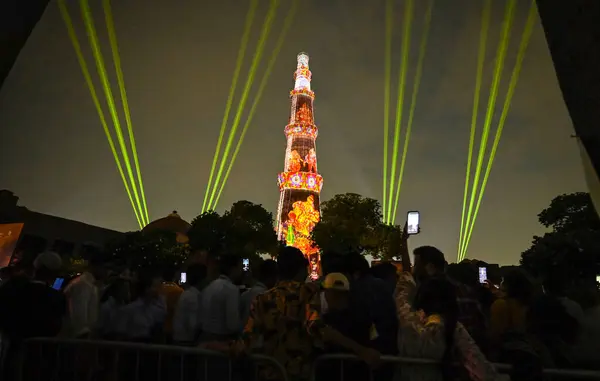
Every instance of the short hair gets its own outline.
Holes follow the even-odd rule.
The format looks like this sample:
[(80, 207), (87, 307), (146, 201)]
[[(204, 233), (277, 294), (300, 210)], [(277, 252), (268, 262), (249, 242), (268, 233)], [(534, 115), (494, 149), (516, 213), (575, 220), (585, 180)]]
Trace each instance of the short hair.
[(375, 277), (381, 279), (385, 279), (397, 276), (398, 268), (393, 264), (389, 262), (385, 262), (374, 265), (371, 269), (371, 274)]
[(59, 271), (62, 267), (62, 259), (59, 254), (51, 251), (47, 251), (39, 254), (35, 259), (33, 265), (36, 270), (40, 270), (42, 269), (52, 271)]
[(304, 267), (308, 267), (308, 261), (302, 252), (302, 251), (295, 247), (291, 246), (284, 246), (280, 251), (277, 262), (280, 277), (285, 280), (290, 280), (294, 278), (300, 271)]
[(187, 269), (186, 274), (186, 282), (189, 284), (194, 285), (199, 283), (205, 278), (207, 273), (207, 269), (205, 265), (200, 263), (195, 263), (190, 265)]
[(433, 265), (436, 269), (440, 270), (444, 269), (447, 263), (444, 254), (440, 250), (435, 247), (431, 246), (422, 246), (414, 249), (413, 254), (419, 257), (422, 265), (426, 265), (429, 264)]
[(366, 274), (368, 273), (370, 268), (369, 263), (365, 257), (364, 256), (357, 253), (354, 253), (349, 255), (350, 268), (352, 272), (356, 273), (357, 272), (362, 275)]
[(177, 270), (175, 266), (167, 266), (163, 269), (162, 273), (163, 279), (166, 281), (171, 282), (174, 280), (177, 273)]
[(262, 262), (259, 267), (258, 275), (258, 279), (262, 281), (271, 279), (277, 277), (278, 273), (278, 265), (276, 261), (269, 259)]
[(236, 255), (228, 254), (230, 255), (224, 254), (219, 257), (219, 267), (220, 273), (224, 275), (228, 275), (231, 271), (233, 269), (240, 265), (242, 261), (241, 257)]

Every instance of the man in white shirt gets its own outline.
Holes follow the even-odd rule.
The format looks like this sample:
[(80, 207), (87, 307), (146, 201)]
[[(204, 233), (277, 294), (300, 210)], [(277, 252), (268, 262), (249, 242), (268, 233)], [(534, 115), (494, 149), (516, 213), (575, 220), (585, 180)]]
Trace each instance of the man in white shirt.
[(242, 259), (235, 255), (222, 255), (219, 261), (220, 271), (221, 275), (204, 289), (202, 293), (202, 334), (201, 341), (226, 341), (234, 339), (240, 334), (243, 327), (240, 311), (240, 291), (236, 283), (241, 280), (243, 273)]
[(177, 344), (184, 345), (190, 345), (196, 342), (201, 331), (202, 320), (201, 297), (201, 287), (206, 277), (206, 266), (198, 263), (189, 266), (187, 270), (187, 288), (181, 295), (175, 310), (173, 321), (173, 339)]
[(252, 303), (256, 296), (261, 294), (274, 287), (278, 280), (278, 273), (277, 262), (270, 260), (265, 260), (260, 265), (256, 284), (250, 289), (241, 295), (241, 316), (243, 324), (246, 323), (250, 314), (250, 308)]
[(88, 270), (70, 282), (64, 291), (66, 297), (68, 301), (69, 315), (69, 321), (67, 335), (72, 337), (79, 338), (89, 337), (97, 323), (99, 304), (99, 292), (98, 285), (104, 277), (104, 269), (100, 263), (90, 261)]

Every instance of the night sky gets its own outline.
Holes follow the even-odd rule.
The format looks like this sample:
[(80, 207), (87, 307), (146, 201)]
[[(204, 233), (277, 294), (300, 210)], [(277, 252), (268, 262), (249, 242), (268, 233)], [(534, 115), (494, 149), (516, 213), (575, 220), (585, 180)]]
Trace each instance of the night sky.
[[(176, 209), (188, 221), (199, 214), (235, 62), (248, 0), (113, 1), (113, 9), (124, 73), (151, 220), (162, 217)], [(282, 50), (219, 205), (220, 212), (241, 198), (260, 204), (275, 214), (279, 195), (276, 179), (283, 166), (285, 143), (283, 130), (289, 115), (289, 97), (298, 52), (306, 51), (311, 57), (316, 122), (321, 131), (317, 143), (319, 169), (324, 178), (323, 201), (338, 193), (353, 192), (381, 200), (382, 173), (384, 2), (357, 0), (329, 1), (303, 0), (293, 27)], [(137, 224), (55, 2), (51, 3), (26, 45), (0, 93), (1, 188), (12, 189), (29, 209), (123, 231), (136, 230)], [(537, 22), (472, 239), (468, 256), (500, 264), (516, 263), (522, 251), (528, 248), (533, 234), (543, 232), (535, 216), (558, 194), (586, 189), (571, 123), (560, 93), (542, 30)], [(422, 211), (422, 234), (411, 239), (410, 245), (434, 244), (447, 253), (448, 259), (455, 259), (460, 221), (482, 2), (478, 0), (436, 0), (429, 43), (400, 199), (399, 217), (409, 210)], [(527, 12), (529, 1), (520, 1), (498, 103), (498, 118)], [(505, 1), (495, 0), (488, 49), (484, 89), (488, 90)], [(426, 1), (417, 1), (408, 84), (411, 88)], [(400, 58), (402, 3), (397, 2), (395, 18), (393, 95)], [(100, 0), (91, 0), (107, 61), (110, 55)], [(283, 0), (263, 61), (265, 67), (290, 3)], [(70, 8), (90, 65), (94, 64), (75, 0)], [(262, 0), (248, 52), (252, 52), (269, 2)], [(243, 73), (247, 72), (252, 55), (248, 53)], [(119, 93), (115, 80), (112, 93)], [(487, 104), (487, 90), (481, 104)]]

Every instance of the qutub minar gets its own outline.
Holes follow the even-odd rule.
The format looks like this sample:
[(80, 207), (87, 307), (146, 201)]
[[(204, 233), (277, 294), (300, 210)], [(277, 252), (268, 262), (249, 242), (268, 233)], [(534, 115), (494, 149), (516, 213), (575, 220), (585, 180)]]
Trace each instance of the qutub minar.
[(290, 93), (291, 103), (291, 111), (289, 121), (284, 130), (287, 141), (284, 170), (278, 177), (278, 183), (280, 190), (276, 227), (278, 238), (288, 245), (299, 248), (306, 255), (310, 262), (311, 277), (316, 278), (320, 271), (320, 260), (319, 251), (310, 238), (311, 231), (320, 219), (319, 197), (323, 184), (323, 177), (318, 173), (316, 149), (316, 139), (318, 135), (318, 129), (314, 122), (313, 102), (315, 95), (311, 88), (311, 73), (309, 69), (309, 56), (305, 53), (300, 53), (297, 57), (297, 68), (294, 74), (295, 86)]

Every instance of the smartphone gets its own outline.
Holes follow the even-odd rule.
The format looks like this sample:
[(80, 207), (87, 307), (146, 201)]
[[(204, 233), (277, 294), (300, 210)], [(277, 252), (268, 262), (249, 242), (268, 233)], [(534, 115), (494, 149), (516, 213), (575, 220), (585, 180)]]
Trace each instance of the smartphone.
[(247, 272), (248, 270), (249, 272), (250, 267), (249, 260), (248, 258), (244, 258), (243, 261), (243, 270)]
[(52, 288), (56, 290), (60, 290), (61, 289), (64, 282), (64, 278), (56, 278), (53, 284)]
[(479, 267), (479, 282), (482, 284), (486, 282), (488, 278), (487, 275), (487, 268), (485, 267)]
[(420, 220), (420, 213), (417, 211), (411, 211), (407, 213), (407, 233), (410, 235), (418, 234), (420, 231), (420, 226), (419, 228)]
[(187, 274), (184, 272), (183, 271), (180, 275), (180, 284), (182, 284), (186, 283), (187, 279)]

